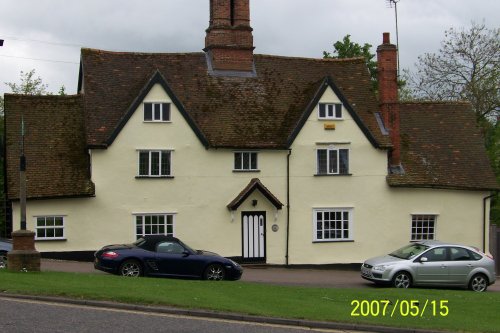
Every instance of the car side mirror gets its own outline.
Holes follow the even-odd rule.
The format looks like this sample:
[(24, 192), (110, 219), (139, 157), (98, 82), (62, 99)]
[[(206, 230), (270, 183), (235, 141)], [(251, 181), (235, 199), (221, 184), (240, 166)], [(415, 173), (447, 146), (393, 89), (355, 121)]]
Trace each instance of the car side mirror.
[(182, 252), (183, 257), (188, 257), (190, 255), (189, 251), (185, 250)]
[(428, 258), (426, 257), (421, 257), (419, 261), (423, 263), (423, 262), (427, 262), (428, 260)]

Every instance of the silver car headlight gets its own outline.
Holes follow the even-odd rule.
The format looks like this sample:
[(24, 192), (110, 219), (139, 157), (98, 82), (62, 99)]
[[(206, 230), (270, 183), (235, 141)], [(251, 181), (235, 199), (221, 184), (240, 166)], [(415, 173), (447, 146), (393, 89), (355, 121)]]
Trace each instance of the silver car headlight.
[(373, 267), (373, 270), (383, 272), (388, 269), (388, 268), (392, 266), (393, 265), (378, 265)]

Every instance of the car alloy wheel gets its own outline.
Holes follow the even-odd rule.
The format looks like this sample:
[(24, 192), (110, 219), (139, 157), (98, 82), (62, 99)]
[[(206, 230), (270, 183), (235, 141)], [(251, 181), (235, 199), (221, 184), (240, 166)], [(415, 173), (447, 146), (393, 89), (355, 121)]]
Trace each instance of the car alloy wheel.
[(408, 273), (404, 272), (399, 272), (394, 276), (393, 281), (393, 286), (397, 288), (409, 288), (411, 284), (411, 278)]
[(3, 253), (1, 253), (0, 256), (0, 269), (4, 269), (7, 268), (7, 255)]
[(483, 275), (482, 274), (481, 274), (474, 275), (469, 284), (469, 288), (474, 291), (477, 292), (482, 292), (486, 291), (488, 284), (487, 278)]
[(128, 277), (138, 277), (142, 275), (142, 268), (140, 264), (140, 263), (135, 260), (128, 260), (124, 262), (123, 262), (120, 267), (119, 272), (120, 275)]
[(207, 268), (205, 272), (205, 279), (207, 280), (211, 280), (218, 281), (223, 280), (225, 276), (225, 272), (223, 267), (220, 265), (216, 264), (212, 264), (207, 267)]

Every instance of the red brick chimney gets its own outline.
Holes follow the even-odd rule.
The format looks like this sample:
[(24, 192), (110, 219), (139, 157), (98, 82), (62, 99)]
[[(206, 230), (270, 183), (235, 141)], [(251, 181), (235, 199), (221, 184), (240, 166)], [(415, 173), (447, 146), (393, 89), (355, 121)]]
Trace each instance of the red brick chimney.
[(389, 157), (389, 167), (392, 169), (401, 165), (400, 119), (397, 76), (397, 47), (390, 43), (390, 38), (389, 33), (383, 33), (383, 44), (377, 47), (377, 53), (378, 78), (379, 90), (379, 97), (380, 109), (385, 126), (389, 129), (391, 139), (393, 147)]
[(250, 17), (249, 0), (210, 0), (210, 22), (206, 34), (204, 51), (207, 53), (212, 69), (216, 71), (232, 71), (253, 72), (253, 40), (252, 29), (250, 26)]

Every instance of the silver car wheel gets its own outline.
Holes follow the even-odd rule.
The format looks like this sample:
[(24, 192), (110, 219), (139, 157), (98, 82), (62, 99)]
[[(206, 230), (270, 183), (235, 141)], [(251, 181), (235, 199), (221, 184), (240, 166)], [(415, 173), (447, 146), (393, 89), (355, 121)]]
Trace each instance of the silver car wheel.
[(403, 272), (400, 272), (396, 274), (393, 280), (393, 283), (394, 287), (399, 288), (409, 288), (411, 284), (411, 278), (407, 273)]
[(138, 277), (142, 275), (142, 269), (138, 261), (132, 260), (128, 260), (130, 261), (126, 261), (120, 266), (119, 273), (120, 275), (128, 277)]
[(470, 284), (470, 289), (476, 292), (482, 292), (486, 291), (488, 283), (487, 282), (486, 278), (482, 275), (476, 275), (471, 279)]
[(215, 264), (211, 264), (213, 265), (209, 265), (205, 272), (205, 279), (208, 280), (218, 281), (223, 280), (225, 276), (225, 272), (223, 267), (221, 265)]
[(7, 255), (2, 253), (1, 255), (0, 253), (0, 269), (4, 269), (7, 268)]

